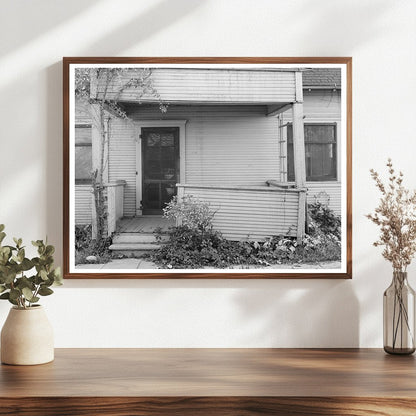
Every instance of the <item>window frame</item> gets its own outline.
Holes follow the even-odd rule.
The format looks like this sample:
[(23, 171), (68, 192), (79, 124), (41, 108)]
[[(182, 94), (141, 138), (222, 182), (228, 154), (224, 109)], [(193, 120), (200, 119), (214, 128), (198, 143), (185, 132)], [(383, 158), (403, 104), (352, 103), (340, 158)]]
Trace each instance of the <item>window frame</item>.
[[(308, 178), (307, 165), (306, 168), (306, 182), (337, 182), (339, 173), (338, 172), (338, 122), (312, 121), (304, 122), (304, 133), (305, 131), (305, 126), (332, 126), (334, 129), (334, 141), (330, 142), (307, 142), (305, 137), (305, 151), (307, 144), (318, 144), (322, 145), (331, 144), (335, 145), (333, 150), (334, 166), (334, 177), (330, 179), (321, 176), (311, 179), (310, 176)], [(287, 182), (294, 182), (296, 177), (289, 177), (289, 134), (288, 135), (289, 128), (293, 129), (293, 125), (292, 121), (287, 124), (286, 141), (286, 162)], [(291, 144), (292, 150), (292, 156), (293, 154), (293, 140), (290, 144)], [(305, 152), (305, 165), (306, 163), (306, 150)], [(292, 138), (293, 136), (293, 130), (292, 131)]]
[[(90, 123), (76, 123), (74, 127), (76, 128), (74, 129), (81, 128), (89, 128), (91, 132), (91, 142), (89, 143), (76, 143), (76, 139), (74, 145), (75, 148), (80, 147), (90, 147), (92, 150), (92, 124)], [(75, 180), (75, 185), (88, 185), (92, 184), (92, 179), (90, 175), (90, 178), (76, 178), (76, 169), (74, 170)], [(92, 153), (91, 155), (91, 170), (92, 168)], [(75, 167), (76, 165), (76, 155), (75, 157)]]

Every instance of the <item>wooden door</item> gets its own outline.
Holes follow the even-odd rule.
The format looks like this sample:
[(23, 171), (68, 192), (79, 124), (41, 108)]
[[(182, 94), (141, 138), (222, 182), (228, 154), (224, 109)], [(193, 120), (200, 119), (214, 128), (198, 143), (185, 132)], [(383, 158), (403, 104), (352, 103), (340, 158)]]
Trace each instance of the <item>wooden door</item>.
[(152, 215), (156, 214), (161, 215), (165, 206), (172, 198), (176, 193), (176, 185), (179, 181), (179, 128), (175, 127), (159, 127), (155, 128), (142, 128), (141, 143), (142, 141), (142, 199), (143, 215)]

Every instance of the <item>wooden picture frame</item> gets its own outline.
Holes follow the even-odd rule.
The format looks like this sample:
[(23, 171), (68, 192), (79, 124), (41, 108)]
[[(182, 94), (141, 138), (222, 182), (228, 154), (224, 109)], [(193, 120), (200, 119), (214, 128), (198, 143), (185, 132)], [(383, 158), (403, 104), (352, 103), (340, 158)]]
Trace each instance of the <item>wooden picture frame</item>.
[[(160, 278), (259, 279), (292, 278), (300, 279), (319, 278), (352, 278), (352, 57), (223, 58), (157, 57), (65, 57), (63, 61), (63, 219), (64, 279)], [(245, 241), (256, 251), (270, 244), (278, 251), (277, 235), (283, 235), (290, 241), (285, 249), (289, 249), (305, 239), (308, 222), (307, 208), (316, 203), (339, 214), (340, 221), (340, 260), (313, 264), (267, 262), (253, 266), (248, 263), (223, 267), (178, 268), (177, 264), (147, 262), (145, 258), (127, 260), (130, 253), (137, 257), (154, 242), (150, 234), (157, 227), (168, 228), (157, 215), (175, 193), (179, 202), (191, 198), (214, 212), (214, 228), (229, 241)], [(112, 237), (113, 261), (94, 256), (87, 259), (88, 250), (80, 246), (85, 231), (87, 240), (93, 236)]]

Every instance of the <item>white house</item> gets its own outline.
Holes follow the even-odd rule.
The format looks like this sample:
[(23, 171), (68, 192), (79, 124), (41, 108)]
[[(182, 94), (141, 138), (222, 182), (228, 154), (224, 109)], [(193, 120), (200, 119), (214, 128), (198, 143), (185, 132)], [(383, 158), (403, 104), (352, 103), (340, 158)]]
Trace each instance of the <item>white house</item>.
[[(217, 212), (214, 218), (214, 226), (230, 239), (262, 239), (275, 235), (293, 235), (301, 238), (305, 232), (306, 198), (310, 202), (318, 200), (328, 204), (338, 214), (341, 210), (340, 152), (341, 90), (341, 70), (324, 68), (310, 70), (303, 68), (279, 69), (229, 69), (153, 68), (151, 77), (159, 98), (144, 95), (138, 99), (134, 87), (121, 91), (113, 84), (111, 93), (117, 99), (130, 120), (110, 116), (106, 122), (105, 179), (107, 190), (108, 230), (109, 234), (117, 230), (117, 221), (123, 217), (145, 218), (150, 215), (161, 215), (164, 205), (177, 193), (179, 197), (190, 195), (209, 202)], [(76, 116), (75, 141), (76, 171), (75, 224), (89, 224), (94, 215), (90, 176), (96, 162), (97, 148), (95, 126), (78, 110)], [(100, 97), (103, 87), (92, 81), (91, 96)], [(162, 113), (159, 107), (160, 101), (168, 104), (167, 112)], [(127, 72), (119, 83), (127, 82), (132, 73)]]

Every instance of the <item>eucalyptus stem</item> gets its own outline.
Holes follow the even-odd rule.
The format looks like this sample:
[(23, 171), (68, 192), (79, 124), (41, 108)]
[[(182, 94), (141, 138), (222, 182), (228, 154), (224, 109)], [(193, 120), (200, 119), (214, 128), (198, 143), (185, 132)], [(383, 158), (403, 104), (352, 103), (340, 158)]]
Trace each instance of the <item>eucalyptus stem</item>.
[(0, 262), (1, 266), (0, 275), (0, 286), (2, 291), (0, 295), (0, 299), (6, 300), (19, 309), (26, 309), (30, 307), (39, 300), (39, 296), (48, 296), (55, 292), (49, 287), (56, 285), (62, 285), (62, 279), (61, 272), (59, 267), (54, 267), (54, 260), (53, 256), (55, 248), (42, 240), (32, 241), (32, 245), (37, 248), (38, 256), (31, 258), (26, 257), (25, 247), (21, 238), (13, 238), (15, 245), (3, 245), (2, 242), (6, 236), (4, 231), (5, 226), (0, 223)]

